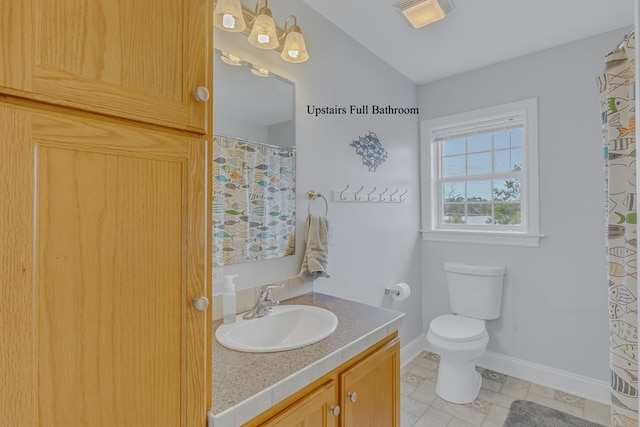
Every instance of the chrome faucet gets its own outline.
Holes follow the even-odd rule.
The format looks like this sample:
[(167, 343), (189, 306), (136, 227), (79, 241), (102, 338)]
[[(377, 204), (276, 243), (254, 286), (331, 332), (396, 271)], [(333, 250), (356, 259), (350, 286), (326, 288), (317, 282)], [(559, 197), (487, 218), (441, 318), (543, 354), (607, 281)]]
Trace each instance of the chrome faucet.
[(273, 310), (273, 306), (279, 305), (279, 301), (272, 299), (271, 290), (278, 288), (282, 288), (285, 284), (275, 284), (273, 285), (268, 285), (261, 287), (258, 296), (256, 305), (253, 308), (243, 315), (243, 319), (248, 320), (257, 318), (262, 317), (268, 314)]

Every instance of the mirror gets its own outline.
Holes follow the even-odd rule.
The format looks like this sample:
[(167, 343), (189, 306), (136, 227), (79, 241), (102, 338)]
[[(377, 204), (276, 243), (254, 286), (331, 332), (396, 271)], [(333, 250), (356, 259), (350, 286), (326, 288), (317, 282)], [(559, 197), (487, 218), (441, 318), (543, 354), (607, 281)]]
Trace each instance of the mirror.
[(213, 171), (213, 262), (215, 267), (293, 255), (295, 251), (295, 160), (294, 83), (216, 49), (214, 64), (214, 138)]

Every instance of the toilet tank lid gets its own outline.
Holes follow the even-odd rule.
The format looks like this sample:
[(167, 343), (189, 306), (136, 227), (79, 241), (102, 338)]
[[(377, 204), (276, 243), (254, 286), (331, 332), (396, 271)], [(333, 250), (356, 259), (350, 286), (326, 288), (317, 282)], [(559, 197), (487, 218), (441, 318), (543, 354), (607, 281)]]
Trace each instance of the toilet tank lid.
[(464, 274), (487, 276), (497, 276), (505, 274), (506, 270), (504, 267), (496, 266), (484, 265), (468, 264), (451, 262), (447, 262), (445, 265), (445, 270), (449, 272)]

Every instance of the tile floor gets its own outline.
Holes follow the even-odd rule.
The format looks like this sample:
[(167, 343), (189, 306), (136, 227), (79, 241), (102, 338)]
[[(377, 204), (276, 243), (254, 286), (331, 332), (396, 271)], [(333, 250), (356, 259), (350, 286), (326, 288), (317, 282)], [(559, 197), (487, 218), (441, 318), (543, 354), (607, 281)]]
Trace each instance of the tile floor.
[(435, 392), (439, 356), (433, 353), (423, 352), (404, 367), (401, 373), (401, 427), (467, 427), (471, 426), (488, 427), (502, 427), (507, 416), (510, 403), (519, 399), (531, 401), (569, 413), (575, 416), (608, 426), (610, 425), (609, 410), (608, 406), (492, 371), (479, 369), (483, 377), (483, 386), (477, 399), (466, 406), (451, 404), (438, 397)]

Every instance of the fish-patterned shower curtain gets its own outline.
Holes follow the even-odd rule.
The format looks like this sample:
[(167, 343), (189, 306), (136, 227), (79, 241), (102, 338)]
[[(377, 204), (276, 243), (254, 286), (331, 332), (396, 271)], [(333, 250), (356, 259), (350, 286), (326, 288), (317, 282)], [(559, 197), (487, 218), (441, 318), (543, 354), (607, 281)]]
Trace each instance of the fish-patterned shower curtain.
[(604, 163), (606, 186), (606, 210), (608, 231), (607, 237), (610, 341), (611, 395), (611, 426), (638, 427), (638, 339), (637, 306), (637, 218), (635, 120), (635, 82), (634, 69), (635, 33), (628, 34), (617, 48), (606, 56), (604, 74), (599, 77), (600, 100), (603, 122)]
[(221, 266), (274, 258), (293, 254), (295, 250), (295, 148), (281, 147), (229, 137), (214, 136), (213, 180), (213, 258), (214, 266)]

